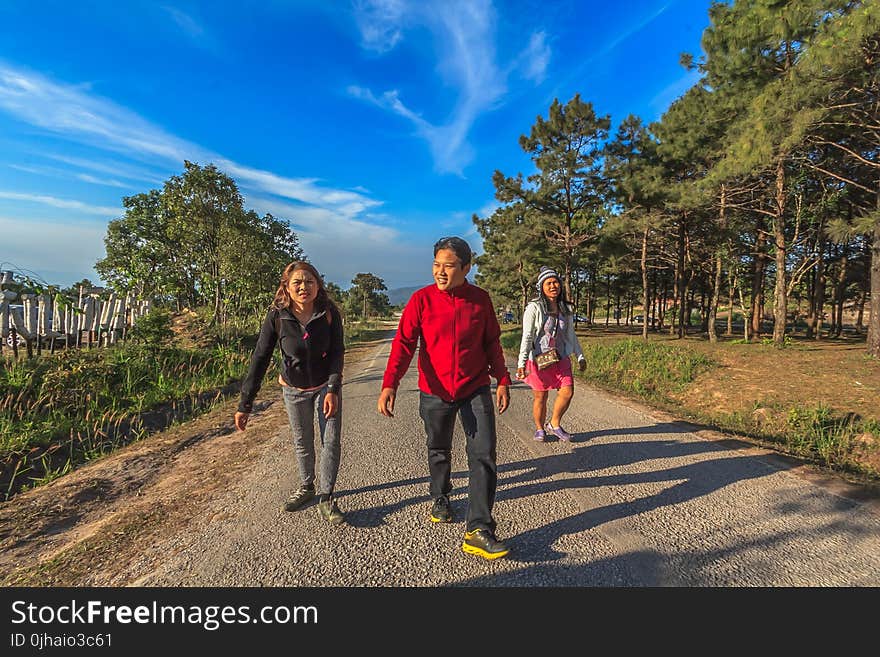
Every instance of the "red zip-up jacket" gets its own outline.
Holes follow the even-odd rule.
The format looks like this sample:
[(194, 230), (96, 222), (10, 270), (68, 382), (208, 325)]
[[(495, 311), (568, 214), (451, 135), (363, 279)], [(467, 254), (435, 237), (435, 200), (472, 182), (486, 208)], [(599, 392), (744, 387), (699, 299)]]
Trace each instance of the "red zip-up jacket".
[(511, 385), (511, 379), (506, 366), (503, 351), (499, 341), (500, 329), (490, 297), (486, 291), (465, 281), (462, 285), (443, 292), (434, 284), (420, 289), (413, 294), (403, 311), (383, 378), (383, 386), (396, 389), (409, 366), (419, 343), (418, 369), (420, 390), (449, 402), (465, 399), (479, 387), (490, 384), (490, 374), (501, 385)]

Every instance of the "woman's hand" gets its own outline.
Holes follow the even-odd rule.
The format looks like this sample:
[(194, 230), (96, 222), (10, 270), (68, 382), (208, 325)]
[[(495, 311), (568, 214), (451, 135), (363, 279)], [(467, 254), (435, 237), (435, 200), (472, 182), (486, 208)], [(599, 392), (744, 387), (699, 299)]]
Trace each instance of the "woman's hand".
[(517, 369), (516, 374), (516, 379), (520, 380), (524, 379), (526, 375), (525, 372), (525, 367), (521, 367)]
[(245, 431), (246, 427), (249, 417), (249, 413), (237, 412), (234, 415), (234, 423), (236, 428), (240, 431)]
[(323, 411), (325, 418), (329, 419), (335, 415), (339, 406), (339, 398), (337, 393), (329, 392), (324, 396)]

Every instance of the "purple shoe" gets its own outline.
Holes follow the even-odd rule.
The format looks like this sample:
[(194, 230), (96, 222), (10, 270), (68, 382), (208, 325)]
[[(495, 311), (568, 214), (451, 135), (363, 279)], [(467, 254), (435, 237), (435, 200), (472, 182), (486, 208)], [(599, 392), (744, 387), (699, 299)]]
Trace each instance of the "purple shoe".
[(545, 426), (546, 433), (554, 435), (561, 441), (570, 442), (572, 436), (561, 427), (553, 428), (549, 422)]
[(534, 440), (537, 441), (541, 442), (545, 441), (546, 435), (544, 430), (542, 429), (537, 429), (534, 436)]

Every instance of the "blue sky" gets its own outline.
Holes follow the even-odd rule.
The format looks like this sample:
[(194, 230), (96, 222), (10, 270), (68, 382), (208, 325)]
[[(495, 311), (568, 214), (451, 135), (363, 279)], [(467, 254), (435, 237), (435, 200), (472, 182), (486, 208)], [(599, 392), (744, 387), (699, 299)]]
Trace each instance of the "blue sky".
[(461, 234), (479, 253), (481, 244), (470, 217), (487, 215), (497, 206), (491, 178), (496, 168), (507, 175), (532, 172), (531, 163), (517, 142), (557, 97), (564, 104), (577, 92), (615, 125), (631, 113), (653, 122), (698, 79), (678, 64), (682, 51), (701, 56), (700, 38), (708, 23), (709, 0), (629, 0), (598, 2), (583, 0), (452, 0), (431, 2), (404, 0), (211, 2), (4, 0), (0, 3), (0, 269), (25, 270), (47, 282), (66, 285), (85, 277), (99, 281), (92, 265), (103, 256), (107, 221), (122, 215), (122, 197), (148, 191), (183, 170), (183, 159), (217, 166), (237, 181), (248, 208), (289, 220), (307, 254), (328, 280), (347, 288), (357, 272), (372, 272), (391, 288), (429, 283), (433, 241), (444, 235)]

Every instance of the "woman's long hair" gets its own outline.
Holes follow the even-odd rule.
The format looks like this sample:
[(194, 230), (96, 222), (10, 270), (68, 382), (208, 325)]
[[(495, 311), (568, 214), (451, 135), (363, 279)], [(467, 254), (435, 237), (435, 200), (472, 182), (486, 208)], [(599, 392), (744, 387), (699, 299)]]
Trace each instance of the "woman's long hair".
[(279, 285), (274, 296), (272, 307), (276, 309), (289, 308), (292, 302), (288, 287), (292, 274), (297, 271), (305, 271), (312, 275), (317, 282), (318, 290), (315, 302), (315, 310), (319, 312), (337, 310), (335, 305), (328, 295), (322, 278), (314, 266), (306, 261), (295, 261), (287, 265), (282, 273)]

